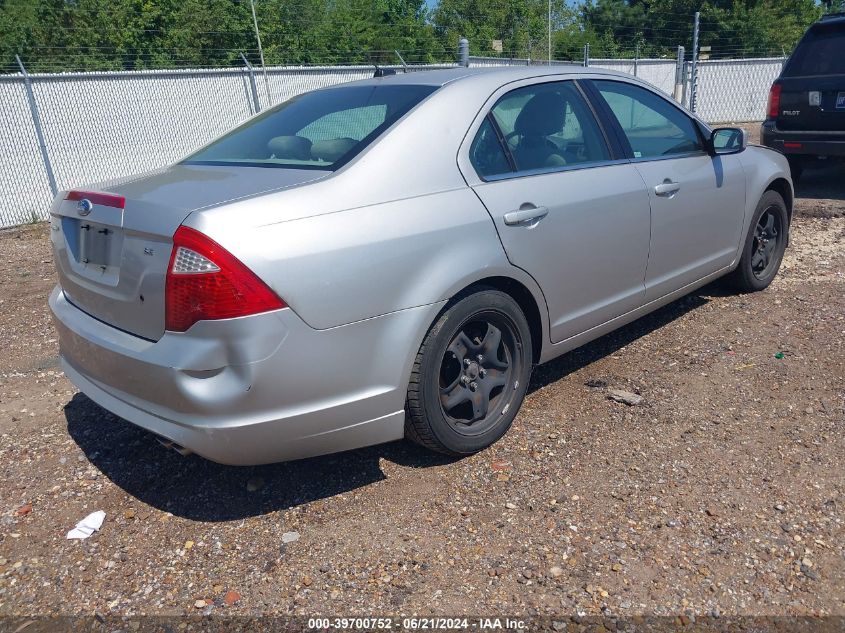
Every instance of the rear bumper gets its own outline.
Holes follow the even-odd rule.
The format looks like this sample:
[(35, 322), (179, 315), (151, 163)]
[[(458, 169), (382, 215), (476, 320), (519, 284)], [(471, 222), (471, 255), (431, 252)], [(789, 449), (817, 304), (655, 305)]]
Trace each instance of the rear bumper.
[(116, 415), (219, 463), (242, 465), (269, 463), (330, 453), (399, 439), (403, 436), (405, 395), (410, 369), (420, 340), (440, 306), (434, 305), (415, 308), (327, 330), (313, 330), (288, 309), (237, 319), (200, 322), (184, 333), (167, 333), (157, 342), (146, 341), (100, 322), (69, 303), (58, 286), (48, 299), (59, 335), (61, 363), (67, 377), (88, 397)]
[(774, 121), (767, 121), (762, 124), (761, 131), (761, 143), (766, 146), (777, 150), (787, 155), (845, 157), (845, 134), (838, 132), (805, 131), (783, 130), (778, 129)]

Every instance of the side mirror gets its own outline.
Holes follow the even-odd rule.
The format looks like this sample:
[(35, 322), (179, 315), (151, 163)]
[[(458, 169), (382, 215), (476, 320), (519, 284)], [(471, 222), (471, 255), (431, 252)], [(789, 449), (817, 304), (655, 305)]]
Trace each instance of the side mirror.
[(710, 149), (712, 155), (724, 155), (740, 153), (746, 149), (748, 142), (747, 132), (740, 128), (718, 128), (712, 131), (710, 139)]

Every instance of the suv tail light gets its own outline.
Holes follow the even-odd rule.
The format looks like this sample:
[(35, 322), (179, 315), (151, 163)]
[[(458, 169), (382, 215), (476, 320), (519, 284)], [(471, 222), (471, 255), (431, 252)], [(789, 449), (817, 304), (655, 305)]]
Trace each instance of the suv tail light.
[(780, 106), (781, 85), (775, 82), (771, 87), (768, 102), (768, 117), (772, 119), (778, 118)]
[(173, 247), (167, 272), (165, 294), (166, 330), (184, 332), (198, 321), (241, 317), (286, 307), (285, 303), (262, 281), (236, 258), (221, 246), (200, 232), (180, 225), (174, 236)]

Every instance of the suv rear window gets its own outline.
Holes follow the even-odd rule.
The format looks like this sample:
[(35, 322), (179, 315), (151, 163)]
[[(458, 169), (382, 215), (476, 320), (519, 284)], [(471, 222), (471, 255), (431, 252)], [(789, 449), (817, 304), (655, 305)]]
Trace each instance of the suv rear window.
[(380, 134), (435, 90), (437, 86), (417, 85), (368, 85), (339, 87), (313, 91), (294, 98), (252, 119), (185, 159), (183, 164), (210, 164), (333, 170), (355, 157)]
[(812, 27), (799, 44), (792, 56), (783, 74), (787, 77), (796, 76), (812, 76), (845, 74), (845, 24), (818, 24)]

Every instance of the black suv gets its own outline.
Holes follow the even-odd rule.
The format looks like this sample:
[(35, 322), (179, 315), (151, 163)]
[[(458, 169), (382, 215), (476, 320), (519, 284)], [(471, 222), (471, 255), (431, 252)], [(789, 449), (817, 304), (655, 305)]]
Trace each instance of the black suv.
[(783, 152), (790, 162), (793, 181), (797, 182), (804, 167), (820, 157), (845, 159), (845, 12), (825, 16), (809, 28), (784, 66), (780, 76), (771, 87), (767, 118), (761, 129), (762, 144)]

